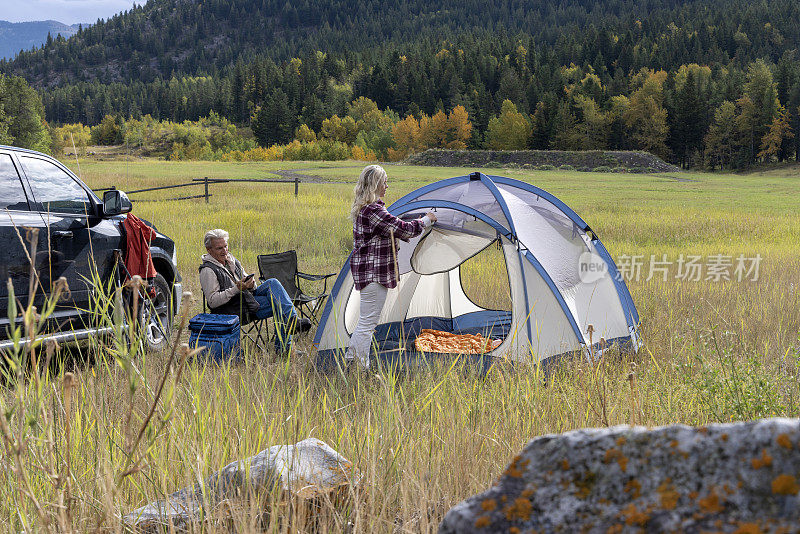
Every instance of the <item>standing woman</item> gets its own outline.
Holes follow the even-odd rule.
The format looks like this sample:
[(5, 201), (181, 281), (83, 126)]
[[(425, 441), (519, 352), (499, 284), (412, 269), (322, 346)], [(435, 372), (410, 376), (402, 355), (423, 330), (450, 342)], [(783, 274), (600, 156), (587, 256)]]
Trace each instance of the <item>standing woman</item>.
[(351, 215), (353, 223), (354, 249), (350, 259), (350, 266), (356, 290), (360, 290), (360, 313), (358, 323), (350, 339), (350, 344), (345, 357), (349, 360), (356, 359), (363, 368), (369, 368), (369, 357), (373, 334), (385, 302), (388, 290), (397, 286), (392, 235), (397, 238), (405, 240), (420, 235), (424, 228), (436, 221), (436, 215), (430, 212), (418, 219), (406, 222), (388, 213), (382, 199), (388, 187), (388, 176), (380, 165), (371, 165), (364, 168), (355, 187)]

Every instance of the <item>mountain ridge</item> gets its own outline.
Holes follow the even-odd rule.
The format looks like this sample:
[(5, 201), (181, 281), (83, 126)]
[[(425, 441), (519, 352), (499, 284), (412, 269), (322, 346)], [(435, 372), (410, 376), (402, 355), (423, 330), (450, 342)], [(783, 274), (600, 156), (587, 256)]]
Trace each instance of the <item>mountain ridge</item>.
[[(23, 76), (35, 86), (41, 88), (94, 80), (104, 83), (139, 81), (146, 82), (178, 76), (214, 75), (238, 62), (248, 62), (259, 56), (281, 61), (318, 51), (345, 54), (364, 52), (387, 45), (414, 43), (427, 39), (451, 39), (467, 34), (487, 36), (520, 33), (532, 36), (536, 42), (555, 46), (565, 39), (578, 39), (587, 28), (607, 28), (619, 35), (628, 31), (652, 32), (676, 20), (679, 26), (691, 23), (708, 9), (701, 0), (565, 0), (560, 3), (534, 2), (530, 0), (498, 0), (490, 4), (483, 0), (464, 0), (455, 4), (452, 0), (302, 0), (293, 3), (281, 0), (151, 0), (92, 26), (65, 42), (55, 42), (0, 65), (2, 72)], [(715, 0), (715, 5), (732, 14), (747, 32), (761, 31), (749, 22), (759, 18), (743, 16), (750, 4), (743, 0)], [(641, 20), (655, 22), (637, 30), (634, 25)], [(785, 4), (787, 0), (764, 0), (769, 4)]]
[(21, 51), (27, 51), (34, 47), (39, 47), (47, 43), (48, 34), (54, 39), (60, 34), (67, 39), (78, 32), (81, 24), (68, 25), (59, 21), (49, 19), (40, 21), (13, 22), (0, 20), (0, 59), (12, 59)]

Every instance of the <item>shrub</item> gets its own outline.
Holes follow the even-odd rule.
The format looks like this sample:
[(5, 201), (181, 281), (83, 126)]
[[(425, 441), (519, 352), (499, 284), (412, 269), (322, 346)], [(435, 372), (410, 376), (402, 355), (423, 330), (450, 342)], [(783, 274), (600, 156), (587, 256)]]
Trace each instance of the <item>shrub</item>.
[(353, 145), (351, 148), (351, 159), (361, 161), (372, 161), (376, 160), (375, 154), (371, 151), (366, 151), (358, 145)]
[(572, 165), (566, 164), (562, 165), (557, 168), (562, 171), (574, 171), (575, 169)]
[(110, 115), (106, 115), (102, 120), (100, 124), (91, 129), (91, 139), (94, 144), (99, 145), (113, 145), (121, 142), (121, 127), (117, 124), (115, 116)]
[(535, 168), (538, 170), (544, 171), (548, 171), (555, 170), (555, 167), (552, 165), (548, 164), (539, 165), (539, 166)]
[(599, 172), (601, 173), (612, 172), (612, 171), (611, 167), (605, 166), (598, 166), (593, 169), (593, 172)]

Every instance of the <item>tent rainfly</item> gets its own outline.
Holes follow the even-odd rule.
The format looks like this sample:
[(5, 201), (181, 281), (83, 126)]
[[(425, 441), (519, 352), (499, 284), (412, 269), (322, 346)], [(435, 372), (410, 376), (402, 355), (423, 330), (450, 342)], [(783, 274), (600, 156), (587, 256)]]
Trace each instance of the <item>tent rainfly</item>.
[[(415, 218), (427, 211), (436, 211), (438, 222), (408, 242), (398, 241), (397, 258), (400, 275), (398, 287), (389, 291), (374, 337), (377, 358), (394, 361), (416, 357), (414, 341), (423, 327), (460, 334), (479, 334), (503, 340), (484, 362), (495, 358), (548, 363), (561, 356), (582, 351), (591, 355), (615, 343), (636, 351), (641, 343), (637, 333), (639, 318), (630, 294), (610, 254), (592, 230), (572, 209), (548, 192), (522, 181), (477, 173), (448, 179), (422, 187), (393, 203), (387, 211), (400, 218)], [(359, 299), (347, 261), (339, 274), (323, 312), (314, 341), (321, 360), (343, 355), (359, 316)], [(510, 311), (485, 309), (470, 300), (462, 287), (460, 265), (493, 244), (503, 250), (512, 302)]]

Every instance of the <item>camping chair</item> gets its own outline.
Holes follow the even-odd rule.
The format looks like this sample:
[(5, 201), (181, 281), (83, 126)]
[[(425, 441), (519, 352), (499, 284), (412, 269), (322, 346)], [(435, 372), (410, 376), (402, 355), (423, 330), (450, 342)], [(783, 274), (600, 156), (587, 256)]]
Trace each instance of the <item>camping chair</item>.
[[(247, 339), (255, 349), (262, 351), (266, 351), (268, 346), (268, 342), (270, 338), (269, 333), (268, 319), (251, 318), (249, 322), (240, 324), (240, 329), (242, 338)], [(204, 293), (202, 299), (203, 312), (205, 313), (209, 310)]]
[[(259, 255), (257, 259), (260, 275), (262, 281), (272, 278), (276, 279), (282, 284), (301, 316), (308, 319), (314, 324), (318, 323), (316, 315), (322, 307), (329, 294), (327, 290), (327, 279), (337, 273), (317, 275), (305, 273), (298, 271), (297, 262), (297, 255), (295, 249), (284, 252), (264, 255)], [(313, 296), (305, 294), (299, 286), (300, 279), (311, 281), (324, 281), (323, 292)]]

